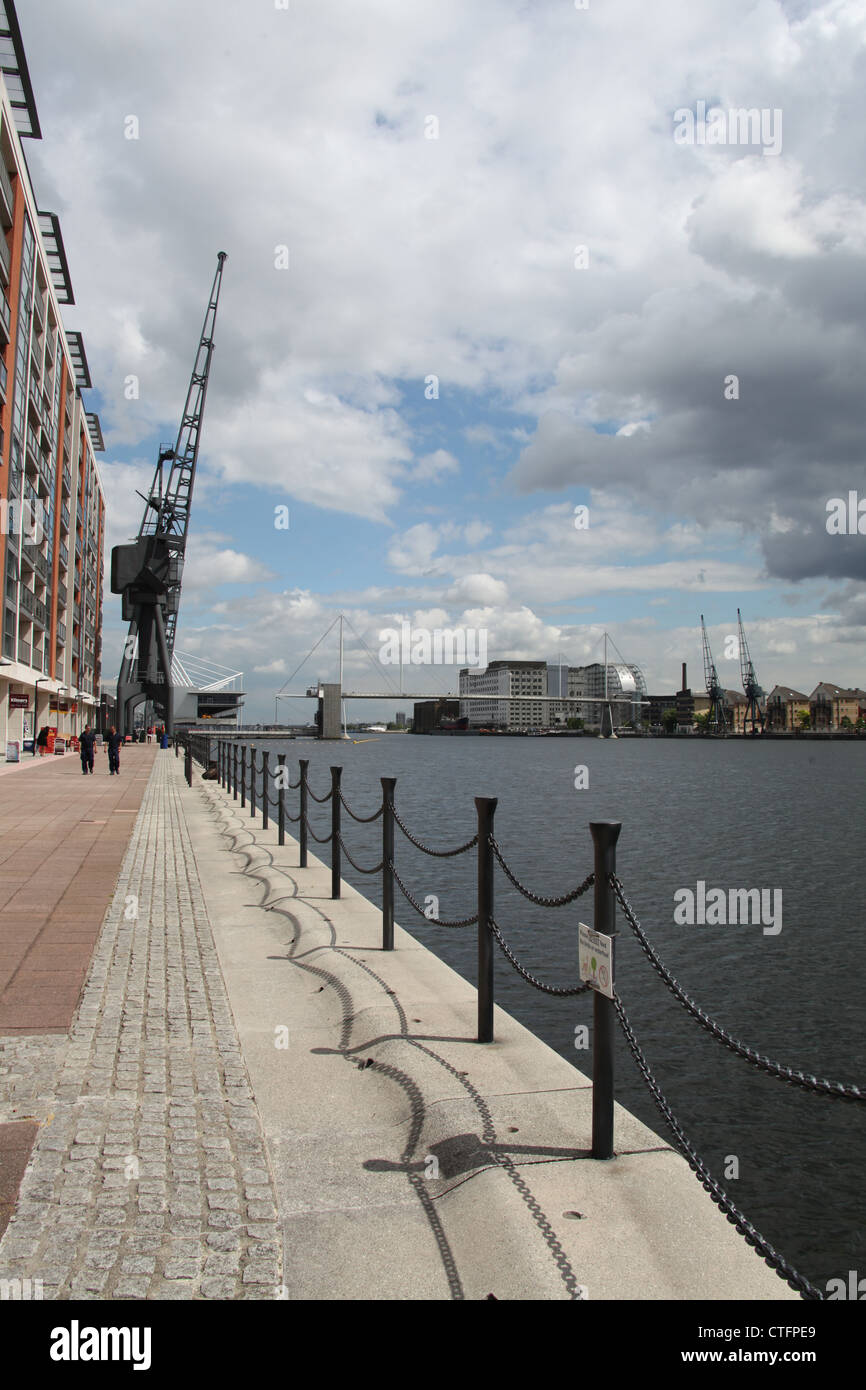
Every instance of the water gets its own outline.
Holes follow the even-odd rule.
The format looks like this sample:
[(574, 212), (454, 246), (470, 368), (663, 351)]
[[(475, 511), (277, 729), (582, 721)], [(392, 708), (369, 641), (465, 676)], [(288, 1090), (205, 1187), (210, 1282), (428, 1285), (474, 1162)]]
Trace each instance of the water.
[[(622, 820), (616, 867), (632, 906), (664, 962), (700, 1006), (742, 1041), (784, 1064), (833, 1080), (866, 1084), (864, 1023), (863, 792), (866, 744), (859, 742), (440, 738), (389, 735), (361, 744), (259, 743), (285, 753), (294, 781), (299, 757), (310, 758), (310, 785), (321, 795), (328, 790), (330, 764), (342, 764), (344, 797), (360, 815), (379, 806), (381, 775), (397, 776), (396, 807), (415, 836), (436, 849), (458, 845), (476, 833), (475, 796), (498, 796), (495, 835), (518, 878), (537, 894), (558, 895), (576, 886), (593, 867), (589, 820)], [(694, 1147), (753, 1224), (797, 1268), (820, 1287), (853, 1269), (865, 1277), (862, 1176), (866, 1155), (865, 1107), (810, 1094), (759, 1073), (700, 1029), (666, 990), (618, 913), (617, 988), (651, 1067)], [(496, 868), (496, 917), (509, 944), (529, 970), (557, 986), (578, 982), (576, 921), (592, 922), (592, 895), (559, 911), (538, 909), (521, 898)], [(591, 999), (548, 999), (525, 984), (496, 951), (496, 1000), (567, 1060), (588, 1071), (589, 1053), (575, 1051), (575, 1026), (592, 1020)], [(782, 930), (765, 935), (760, 925), (675, 925), (674, 893), (702, 881), (709, 887), (779, 889), (782, 894)], [(435, 894), (442, 918), (459, 918), (475, 912), (475, 853), (441, 861), (423, 856), (396, 830), (396, 865), (419, 902)], [(467, 979), (476, 980), (476, 930), (445, 931), (417, 917), (395, 888), (397, 920)], [(669, 1135), (618, 1030), (617, 1098), (667, 1140)], [(362, 866), (381, 858), (380, 825), (358, 826), (343, 813), (343, 837)], [(358, 875), (344, 860), (344, 877), (378, 903), (380, 878)], [(311, 822), (319, 835), (328, 834), (330, 808), (311, 805)], [(589, 789), (575, 790), (575, 766), (588, 767)], [(298, 792), (289, 792), (286, 805), (296, 814)]]

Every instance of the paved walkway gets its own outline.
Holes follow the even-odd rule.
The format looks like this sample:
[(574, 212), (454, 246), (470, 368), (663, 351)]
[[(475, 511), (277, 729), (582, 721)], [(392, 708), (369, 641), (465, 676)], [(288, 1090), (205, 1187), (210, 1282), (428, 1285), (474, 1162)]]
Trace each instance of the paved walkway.
[(157, 751), (145, 745), (122, 750), (120, 777), (109, 776), (105, 752), (96, 754), (94, 774), (83, 779), (79, 757), (67, 755), (2, 765), (17, 770), (0, 786), (0, 1035), (69, 1031), (95, 943), (114, 887)]
[(395, 952), (381, 952), (381, 914), (346, 883), (340, 901), (330, 899), (330, 870), (311, 855), (309, 868), (299, 872), (295, 841), (282, 846), (213, 782), (185, 786), (180, 759), (158, 753), (70, 1033), (0, 1038), (0, 1126), (37, 1128), (35, 1145), (0, 1252), (0, 1280), (39, 1281), (45, 1298), (144, 1299), (796, 1299), (726, 1222), (678, 1155), (658, 1136), (617, 1106), (615, 1161), (600, 1164), (589, 1157), (591, 1090), (588, 1079), (498, 1008), (493, 1045), (474, 1042), (475, 990), (398, 926)]
[[(0, 1123), (39, 1124), (38, 1134), (13, 1217), (0, 1244), (0, 1279), (40, 1280), (44, 1298), (272, 1299), (280, 1295), (280, 1260), (273, 1192), (262, 1136), (215, 951), (190, 839), (180, 806), (182, 763), (170, 753), (142, 748), (139, 755), (154, 765), (93, 958), (81, 1002), (69, 1035), (0, 1037)], [(75, 791), (92, 798), (96, 776)]]

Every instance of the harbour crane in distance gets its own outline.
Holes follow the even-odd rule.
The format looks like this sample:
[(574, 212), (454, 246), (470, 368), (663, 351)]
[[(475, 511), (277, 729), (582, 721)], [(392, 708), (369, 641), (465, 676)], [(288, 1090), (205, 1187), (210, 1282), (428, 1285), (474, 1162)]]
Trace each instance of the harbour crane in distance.
[(173, 733), (174, 707), (171, 670), (192, 496), (209, 375), (214, 346), (214, 329), (226, 252), (220, 252), (175, 446), (161, 445), (149, 495), (142, 495), (145, 505), (137, 540), (113, 548), (111, 559), (111, 592), (122, 595), (122, 620), (129, 623), (117, 685), (117, 728), (122, 733), (132, 733), (135, 707), (144, 700), (152, 702), (168, 733)]
[(765, 693), (758, 683), (753, 662), (751, 658), (743, 626), (740, 611), (738, 607), (738, 634), (741, 674), (743, 689), (747, 699), (747, 706), (744, 717), (743, 732), (753, 735), (764, 732), (764, 715), (760, 703), (764, 698)]
[(723, 689), (719, 681), (712, 655), (703, 615), (701, 615), (701, 623), (705, 684), (710, 703), (708, 727), (710, 731), (718, 735), (726, 735), (728, 731)]

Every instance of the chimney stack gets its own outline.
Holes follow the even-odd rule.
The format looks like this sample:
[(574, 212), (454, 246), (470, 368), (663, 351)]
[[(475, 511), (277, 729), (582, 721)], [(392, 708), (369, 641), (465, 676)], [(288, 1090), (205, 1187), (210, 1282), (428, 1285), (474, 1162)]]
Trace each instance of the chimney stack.
[(686, 662), (682, 662), (682, 691), (685, 692), (687, 688), (687, 666)]

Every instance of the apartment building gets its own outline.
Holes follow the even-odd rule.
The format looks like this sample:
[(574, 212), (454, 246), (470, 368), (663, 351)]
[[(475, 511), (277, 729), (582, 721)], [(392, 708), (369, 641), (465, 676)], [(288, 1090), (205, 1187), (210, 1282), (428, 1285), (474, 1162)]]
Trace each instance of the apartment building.
[[(548, 723), (547, 703), (543, 700), (536, 701), (530, 697), (547, 695), (547, 663), (542, 661), (501, 660), (489, 664), (481, 673), (464, 667), (459, 673), (458, 694), (482, 695), (489, 698), (460, 702), (460, 716), (468, 718), (470, 727), (487, 727), (516, 730), (543, 727)], [(519, 701), (508, 697), (520, 696)]]
[(803, 719), (810, 714), (809, 696), (790, 687), (782, 685), (776, 685), (767, 697), (765, 716), (765, 729), (772, 732), (785, 731), (791, 732), (799, 730), (803, 727)]
[(842, 688), (832, 683), (822, 682), (814, 689), (808, 699), (811, 728), (818, 731), (835, 731), (856, 725), (859, 718), (866, 717), (866, 692), (857, 688)]
[(86, 409), (80, 392), (92, 386), (81, 334), (64, 329), (60, 308), (75, 303), (59, 221), (54, 213), (39, 208), (29, 175), (22, 141), (42, 137), (14, 4), (0, 0), (0, 391), (0, 562), (3, 577), (2, 642), (0, 663), (0, 737), (5, 745), (32, 737), (44, 723), (67, 735), (96, 720), (100, 696), (102, 611), (104, 584), (105, 501), (95, 455), (103, 446), (98, 416)]

